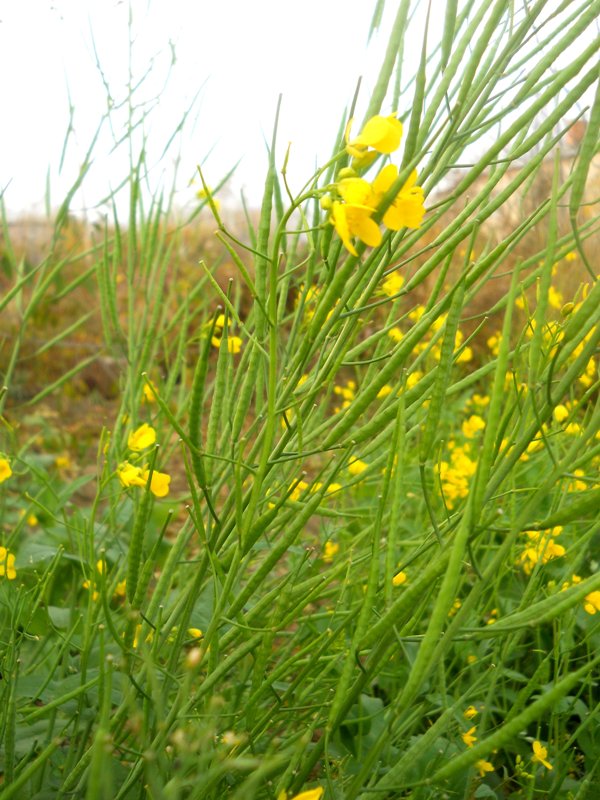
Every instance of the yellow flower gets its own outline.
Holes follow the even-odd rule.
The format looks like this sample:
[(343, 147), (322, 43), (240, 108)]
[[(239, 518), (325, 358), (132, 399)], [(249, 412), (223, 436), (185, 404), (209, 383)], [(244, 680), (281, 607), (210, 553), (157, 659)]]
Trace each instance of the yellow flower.
[(580, 469), (576, 469), (573, 473), (574, 480), (569, 483), (568, 490), (569, 492), (578, 491), (585, 491), (587, 488), (587, 484), (585, 480), (579, 480), (585, 476), (585, 472)]
[(64, 455), (59, 455), (55, 457), (55, 465), (58, 470), (66, 470), (70, 468), (72, 464), (71, 460), (68, 454), (62, 454)]
[(478, 712), (476, 708), (472, 705), (471, 705), (467, 707), (463, 713), (463, 717), (467, 720), (469, 720), (476, 716)]
[(410, 389), (417, 385), (423, 376), (423, 372), (416, 370), (418, 371), (411, 372), (408, 376), (406, 382), (406, 388)]
[(333, 557), (338, 553), (340, 548), (339, 544), (328, 540), (324, 546), (323, 560), (325, 563), (329, 563), (333, 561)]
[(439, 475), (446, 504), (449, 508), (453, 508), (456, 500), (466, 497), (469, 491), (469, 479), (475, 474), (477, 464), (467, 455), (468, 445), (463, 447), (453, 447), (450, 458), (450, 463), (443, 461), (436, 465), (435, 470)]
[(565, 433), (569, 433), (569, 436), (578, 436), (581, 432), (581, 425), (577, 422), (570, 422), (565, 428)]
[[(417, 173), (416, 168), (410, 175), (395, 197), (393, 201), (384, 214), (383, 219), (384, 225), (391, 230), (397, 231), (405, 227), (416, 229), (420, 227), (425, 213), (424, 202), (424, 193), (422, 188), (416, 185)], [(383, 168), (373, 182), (373, 194), (371, 201), (375, 208), (379, 206), (384, 197), (398, 177), (399, 173), (397, 165), (390, 164)]]
[(294, 796), (291, 800), (320, 800), (323, 794), (324, 790), (322, 787), (318, 787), (318, 788), (302, 792)]
[(397, 294), (401, 289), (404, 283), (404, 279), (398, 272), (390, 273), (383, 282), (381, 288), (384, 294), (391, 297)]
[(461, 734), (461, 737), (464, 743), (467, 747), (472, 747), (475, 742), (478, 738), (473, 734), (476, 730), (476, 726), (472, 726), (467, 732)]
[(15, 556), (4, 547), (0, 547), (0, 577), (6, 576), (8, 580), (13, 580), (16, 578), (15, 561)]
[(564, 581), (561, 587), (561, 591), (565, 591), (573, 585), (575, 585), (581, 582), (581, 577), (573, 573), (571, 581)]
[(188, 634), (194, 639), (200, 639), (203, 637), (203, 633), (201, 629), (190, 627), (192, 628), (188, 628)]
[(145, 487), (145, 481), (142, 476), (142, 469), (133, 465), (126, 461), (120, 464), (117, 470), (118, 477), (122, 485), (126, 488), (133, 486)]
[(465, 437), (470, 438), (474, 438), (477, 434), (477, 433), (485, 428), (485, 423), (481, 416), (476, 415), (472, 415), (462, 423), (462, 431)]
[(585, 596), (584, 608), (587, 613), (592, 615), (600, 611), (600, 591), (595, 591)]
[(142, 401), (148, 404), (156, 403), (156, 398), (155, 393), (158, 394), (155, 384), (151, 381), (149, 381), (144, 384), (142, 392)]
[[(402, 123), (393, 115), (385, 117), (376, 115), (366, 122), (360, 134), (353, 141), (347, 141), (346, 151), (352, 156), (360, 160), (365, 154), (368, 147), (382, 154), (389, 154), (398, 149), (402, 135)], [(347, 128), (347, 140), (348, 140), (352, 119)]]
[[(242, 338), (235, 336), (229, 336), (227, 339), (227, 346), (228, 352), (233, 354), (237, 354), (241, 351), (242, 343)], [(213, 336), (211, 340), (211, 344), (216, 348), (220, 348), (221, 342), (221, 337)]]
[(9, 478), (10, 478), (13, 473), (9, 462), (7, 458), (2, 456), (0, 459), (0, 484)]
[(457, 363), (467, 363), (473, 359), (473, 351), (471, 347), (467, 346), (466, 345), (457, 358)]
[[(86, 579), (86, 580), (82, 582), (82, 587), (87, 590), (89, 590), (93, 587), (89, 580)], [(92, 590), (92, 602), (96, 602), (99, 596), (99, 592), (97, 590), (93, 589)]]
[(470, 665), (472, 665), (476, 663), (477, 661), (477, 656), (476, 656), (473, 654), (469, 654), (467, 657), (467, 663)]
[(387, 384), (383, 386), (382, 386), (377, 395), (377, 399), (382, 399), (386, 397), (390, 394), (391, 394), (393, 390), (391, 386)]
[(393, 578), (392, 581), (393, 586), (399, 586), (407, 582), (407, 575), (405, 571), (398, 572)]
[(489, 612), (488, 618), (486, 620), (486, 625), (490, 625), (494, 624), (497, 620), (498, 616), (498, 609), (494, 608)]
[[(133, 642), (133, 648), (137, 648), (139, 643), (139, 637), (142, 627), (142, 623), (136, 625)], [(145, 642), (148, 643), (152, 642), (154, 637), (154, 631), (150, 629), (150, 631), (146, 637)]]
[(363, 472), (369, 467), (367, 463), (356, 458), (352, 458), (349, 463), (348, 468), (348, 472), (353, 476), (359, 475)]
[[(134, 486), (144, 488), (148, 480), (149, 474), (149, 470), (146, 468), (137, 467), (126, 461), (120, 464), (117, 470), (118, 477), (122, 485), (126, 488)], [(169, 492), (169, 486), (171, 479), (169, 475), (155, 470), (152, 475), (150, 490), (155, 496), (161, 498), (166, 496)]]
[(540, 742), (536, 740), (533, 742), (532, 747), (534, 755), (532, 757), (532, 762), (536, 762), (540, 763), (549, 770), (553, 769), (552, 765), (546, 760), (548, 752), (546, 747), (542, 746)]
[[(169, 492), (169, 485), (171, 480), (171, 476), (165, 473), (162, 473), (155, 470), (152, 474), (150, 490), (155, 496), (161, 498), (167, 496)], [(149, 473), (147, 469), (142, 472), (143, 485), (145, 485), (148, 479)]]
[(490, 404), (490, 397), (486, 395), (481, 395), (477, 393), (472, 396), (471, 401), (473, 404), (478, 405), (484, 407)]
[(128, 448), (133, 451), (141, 451), (153, 445), (156, 441), (156, 433), (154, 429), (146, 423), (144, 423), (128, 436)]
[(475, 762), (475, 768), (478, 770), (480, 777), (484, 777), (485, 773), (491, 772), (495, 771), (493, 766), (490, 762), (480, 759)]
[(345, 385), (339, 386), (334, 386), (334, 393), (342, 398), (344, 402), (342, 407), (346, 407), (355, 399), (356, 387), (356, 383), (352, 380), (348, 380)]
[(569, 415), (569, 412), (565, 405), (559, 404), (554, 408), (553, 413), (554, 418), (557, 422), (561, 423), (567, 419)]
[(456, 598), (453, 603), (453, 604), (448, 613), (448, 617), (452, 617), (456, 615), (457, 611), (461, 608), (462, 604), (462, 601), (458, 598)]
[(301, 479), (295, 486), (288, 498), (293, 501), (298, 501), (303, 493), (309, 488), (309, 484)]
[(206, 200), (211, 199), (217, 211), (219, 211), (221, 205), (219, 200), (213, 196), (212, 188), (207, 186), (207, 190), (203, 188), (196, 191), (196, 197), (200, 200)]
[(555, 526), (553, 529), (544, 531), (528, 531), (527, 534), (531, 544), (527, 546), (516, 562), (520, 564), (527, 575), (531, 574), (535, 565), (540, 561), (544, 564), (553, 559), (561, 557), (566, 554), (566, 550), (563, 546), (556, 543), (553, 536), (558, 536), (562, 530), (560, 526)]
[(374, 209), (368, 206), (353, 204), (348, 202), (344, 203), (333, 201), (330, 220), (346, 248), (352, 255), (357, 256), (358, 254), (352, 242), (352, 238), (357, 238), (365, 244), (374, 247), (380, 244), (382, 236), (378, 225), (371, 219)]

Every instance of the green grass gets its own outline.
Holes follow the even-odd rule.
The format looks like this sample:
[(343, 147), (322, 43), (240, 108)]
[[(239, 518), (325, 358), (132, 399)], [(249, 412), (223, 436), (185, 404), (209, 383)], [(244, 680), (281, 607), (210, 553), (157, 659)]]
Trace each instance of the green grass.
[[(123, 142), (130, 147), (130, 214), (73, 239), (68, 209), (87, 167), (53, 218), (53, 238), (36, 264), (20, 259), (4, 215), (2, 312), (14, 333), (2, 340), (0, 499), (0, 672), (1, 798), (263, 800), (383, 798), (595, 798), (599, 793), (600, 533), (599, 285), (592, 254), (598, 231), (597, 199), (587, 180), (600, 140), (596, 23), (600, 2), (447, 2), (442, 42), (424, 42), (420, 65), (406, 65), (397, 57), (414, 24), (410, 2), (401, 1), (374, 94), (358, 98), (366, 119), (396, 112), (404, 124), (402, 146), (359, 174), (370, 182), (390, 160), (400, 171), (370, 210), (351, 211), (348, 165), (343, 119), (329, 159), (295, 196), (275, 155), (275, 122), (261, 215), (241, 242), (209, 189), (187, 220), (176, 217), (172, 197), (144, 196), (135, 126), (126, 128)], [(118, 397), (104, 405), (93, 436), (82, 437), (72, 422), (82, 378), (101, 358), (117, 366)], [(386, 212), (415, 168), (427, 210), (419, 226), (390, 231)], [(215, 215), (220, 252), (191, 268), (180, 255), (201, 213)], [(333, 201), (357, 234), (365, 220), (380, 220), (381, 244), (342, 241), (330, 219)], [(567, 170), (556, 147), (586, 104), (587, 133)], [(28, 394), (16, 391), (33, 363), (56, 368)], [(99, 349), (83, 359), (72, 343), (87, 330)], [(572, 58), (562, 67), (556, 58), (571, 46)], [(447, 176), (457, 176), (451, 190), (440, 191)], [(98, 308), (80, 300), (97, 293)], [(356, 119), (350, 141), (364, 128)]]

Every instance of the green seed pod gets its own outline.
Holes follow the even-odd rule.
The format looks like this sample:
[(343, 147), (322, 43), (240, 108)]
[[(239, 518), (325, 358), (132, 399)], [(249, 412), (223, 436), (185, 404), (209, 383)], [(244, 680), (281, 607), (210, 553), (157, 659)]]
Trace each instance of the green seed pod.
[(570, 315), (573, 312), (575, 305), (573, 302), (567, 302), (561, 309), (561, 316), (566, 317)]

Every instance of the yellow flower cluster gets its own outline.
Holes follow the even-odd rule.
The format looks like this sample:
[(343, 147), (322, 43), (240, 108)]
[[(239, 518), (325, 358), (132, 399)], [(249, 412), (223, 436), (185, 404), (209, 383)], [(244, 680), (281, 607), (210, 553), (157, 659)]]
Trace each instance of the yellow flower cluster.
[(600, 591), (595, 591), (585, 596), (584, 609), (587, 613), (593, 615), (600, 611)]
[(436, 465), (436, 471), (439, 476), (445, 501), (448, 508), (452, 509), (456, 501), (466, 497), (469, 491), (469, 481), (476, 471), (476, 463), (469, 455), (469, 444), (462, 447), (458, 446), (451, 447), (450, 462), (443, 461)]
[[(368, 120), (359, 136), (350, 141), (348, 127), (346, 150), (353, 158), (352, 167), (341, 170), (341, 177), (332, 189), (332, 194), (322, 198), (322, 207), (330, 211), (330, 221), (349, 252), (356, 256), (357, 252), (352, 241), (356, 237), (366, 245), (376, 247), (381, 243), (382, 235), (379, 226), (372, 217), (399, 176), (397, 165), (389, 164), (381, 170), (372, 183), (358, 176), (355, 170), (368, 167), (379, 154), (390, 154), (399, 148), (402, 134), (402, 125), (394, 115), (386, 117), (377, 115)], [(399, 230), (405, 227), (415, 229), (420, 227), (425, 212), (423, 189), (417, 185), (417, 173), (414, 169), (404, 184), (397, 192), (383, 217), (383, 223), (390, 230)]]
[[(430, 328), (416, 344), (413, 349), (413, 354), (417, 356), (428, 350), (431, 357), (435, 362), (439, 362), (441, 357), (442, 341), (439, 337), (432, 345), (432, 338), (443, 326), (447, 318), (447, 314), (441, 314), (432, 324)], [(425, 305), (419, 304), (410, 311), (407, 316), (408, 320), (414, 324), (418, 322), (425, 312)], [(465, 363), (473, 360), (473, 351), (471, 347), (465, 346), (456, 358), (456, 363)], [(395, 326), (388, 331), (388, 335), (394, 342), (400, 342), (405, 335), (399, 327)], [(455, 353), (461, 349), (464, 339), (463, 333), (458, 329), (455, 335), (454, 348)]]
[(554, 537), (558, 537), (562, 530), (562, 526), (555, 526), (554, 528), (543, 531), (525, 531), (529, 541), (527, 546), (516, 561), (517, 565), (521, 566), (526, 575), (530, 575), (534, 568), (538, 562), (545, 564), (554, 559), (565, 555), (566, 551), (564, 547), (556, 543)]
[(342, 399), (341, 405), (334, 408), (334, 412), (336, 413), (345, 408), (349, 407), (351, 403), (355, 398), (357, 385), (355, 381), (350, 379), (345, 384), (338, 386), (334, 386), (333, 393)]
[[(600, 591), (594, 591), (585, 596), (583, 606), (586, 613), (593, 615), (600, 612)], [(563, 582), (561, 587), (561, 591), (565, 591), (571, 587), (580, 583), (582, 578), (576, 574), (573, 574), (571, 580)]]
[[(307, 489), (312, 493), (316, 493), (322, 489), (323, 484), (317, 481), (310, 484), (304, 480), (300, 480), (295, 486), (288, 498), (293, 501), (298, 501)], [(343, 487), (338, 483), (329, 483), (326, 489), (326, 494), (331, 494), (338, 491)]]
[(485, 423), (482, 417), (478, 415), (471, 415), (468, 419), (463, 422), (461, 427), (463, 434), (466, 438), (475, 438), (479, 432), (485, 428)]
[[(308, 322), (313, 318), (321, 292), (321, 288), (315, 285), (310, 285), (306, 291), (304, 298), (303, 316), (304, 321)], [(295, 302), (296, 308), (300, 303), (301, 299), (305, 291), (304, 283), (302, 284), (299, 289), (296, 296)], [(333, 313), (334, 309), (333, 307), (327, 314), (326, 319), (329, 320)], [(334, 306), (337, 306), (338, 301), (336, 301)]]
[(485, 619), (486, 625), (493, 625), (497, 621), (499, 612), (497, 608), (492, 608), (486, 616)]
[[(95, 587), (97, 583), (93, 577), (92, 580), (86, 580), (82, 582), (82, 587), (87, 590), (92, 592), (92, 599), (95, 603), (99, 596), (99, 593)], [(113, 595), (113, 599), (121, 599), (125, 597), (126, 591), (126, 579), (118, 582)], [(96, 569), (99, 575), (103, 574), (106, 566), (102, 560), (98, 560), (96, 564)]]
[(588, 483), (584, 480), (581, 479), (585, 477), (585, 471), (581, 469), (575, 469), (572, 474), (573, 474), (573, 480), (570, 481), (567, 489), (569, 492), (584, 491), (588, 488)]
[[(144, 488), (147, 484), (150, 473), (146, 465), (142, 467), (132, 464), (127, 460), (120, 463), (117, 469), (117, 475), (121, 483), (125, 488), (136, 487)], [(156, 431), (146, 423), (144, 423), (128, 435), (128, 448), (133, 452), (140, 452), (156, 443)], [(155, 496), (161, 498), (168, 495), (171, 478), (168, 474), (154, 470), (151, 477), (150, 490)]]
[(487, 395), (482, 395), (478, 393), (474, 393), (472, 397), (467, 400), (466, 405), (468, 407), (474, 406), (477, 410), (481, 411), (489, 405), (490, 401), (490, 397)]
[[(220, 348), (223, 334), (223, 330), (225, 326), (225, 318), (223, 314), (220, 314), (217, 318), (215, 324), (214, 334), (211, 339), (211, 343), (215, 348)], [(228, 335), (227, 342), (228, 353), (237, 354), (241, 351), (242, 343), (242, 339), (236, 336)]]
[(16, 577), (15, 560), (15, 556), (2, 546), (0, 549), (0, 578), (5, 576), (9, 580), (14, 580)]

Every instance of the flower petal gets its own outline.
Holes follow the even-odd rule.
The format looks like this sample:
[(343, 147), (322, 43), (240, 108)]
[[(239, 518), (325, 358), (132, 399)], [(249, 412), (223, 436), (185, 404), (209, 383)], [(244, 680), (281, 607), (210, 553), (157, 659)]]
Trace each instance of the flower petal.
[(354, 234), (363, 242), (369, 246), (376, 247), (381, 243), (382, 235), (379, 226), (368, 216), (363, 216), (357, 219), (356, 223), (353, 227)]
[(402, 123), (393, 115), (386, 117), (377, 115), (367, 121), (362, 131), (357, 138), (350, 142), (350, 146), (365, 145), (371, 147), (381, 153), (388, 154), (393, 152), (399, 147), (402, 134)]
[(425, 211), (422, 196), (416, 195), (399, 195), (388, 209), (383, 218), (384, 224), (391, 230), (399, 230), (404, 227), (415, 229), (420, 228)]
[(386, 193), (398, 177), (398, 167), (393, 164), (389, 164), (381, 170), (373, 182), (373, 190), (376, 194), (380, 194), (382, 195)]
[(352, 255), (358, 256), (358, 254), (351, 241), (351, 237), (346, 214), (346, 209), (344, 205), (338, 201), (334, 201), (331, 214), (331, 221), (335, 228), (344, 245)]
[(338, 183), (338, 190), (343, 199), (349, 204), (356, 205), (370, 205), (369, 201), (372, 195), (372, 188), (369, 182), (361, 178), (345, 178)]

